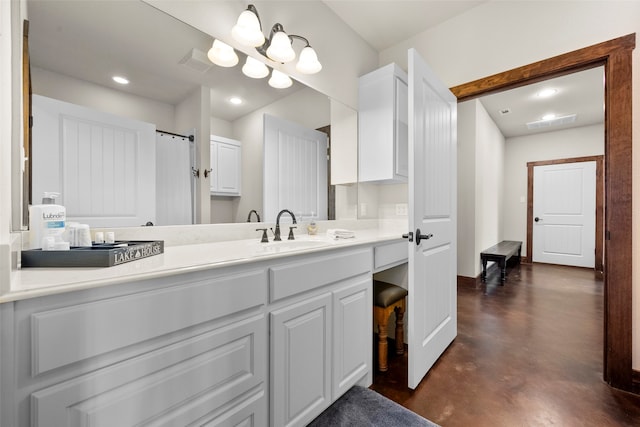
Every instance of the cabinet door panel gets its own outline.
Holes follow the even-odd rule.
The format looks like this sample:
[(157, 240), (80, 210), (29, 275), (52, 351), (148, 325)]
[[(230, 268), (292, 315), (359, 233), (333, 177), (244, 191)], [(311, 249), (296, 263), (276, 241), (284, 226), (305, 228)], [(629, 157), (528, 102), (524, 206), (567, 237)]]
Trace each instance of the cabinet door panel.
[(241, 196), (241, 186), (242, 148), (240, 142), (232, 139), (212, 135), (210, 141), (210, 164), (211, 168), (210, 183), (210, 192), (212, 195), (225, 196)]
[(217, 169), (218, 167), (217, 181), (218, 191), (226, 193), (231, 193), (240, 194), (240, 175), (238, 167), (240, 163), (240, 147), (231, 144), (223, 143), (218, 143), (217, 156)]
[(323, 411), (331, 403), (331, 374), (330, 370), (331, 354), (331, 294), (324, 294), (271, 313), (271, 426), (292, 426), (305, 425)]
[(333, 323), (334, 339), (333, 362), (333, 397), (334, 401), (350, 388), (365, 375), (370, 372), (372, 360), (372, 341), (371, 326), (373, 321), (372, 316), (372, 278), (364, 277), (345, 287), (333, 292)]
[(266, 378), (266, 363), (262, 363), (266, 347), (265, 318), (261, 315), (227, 327), (205, 333), (99, 370), (46, 388), (31, 394), (32, 427), (64, 426), (111, 427), (153, 422), (160, 425), (171, 420), (170, 425), (186, 425), (252, 389), (261, 387)]

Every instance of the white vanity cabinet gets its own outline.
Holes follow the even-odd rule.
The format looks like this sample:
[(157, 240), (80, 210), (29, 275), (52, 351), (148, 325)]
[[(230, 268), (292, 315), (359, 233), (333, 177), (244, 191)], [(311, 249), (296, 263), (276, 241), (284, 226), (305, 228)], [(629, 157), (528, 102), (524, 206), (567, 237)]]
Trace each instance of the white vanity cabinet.
[(359, 87), (358, 134), (359, 182), (374, 182), (387, 183), (406, 182), (408, 177), (408, 95), (407, 74), (396, 65), (392, 63), (360, 77)]
[(210, 161), (211, 169), (210, 194), (216, 196), (241, 196), (241, 174), (242, 154), (241, 143), (235, 140), (214, 135), (210, 136)]
[[(355, 384), (369, 386), (372, 382), (372, 278), (374, 267), (395, 264), (406, 252), (405, 241), (361, 244), (245, 261), (228, 265), (213, 265), (195, 271), (149, 276), (123, 283), (112, 283), (0, 304), (0, 425), (14, 427), (171, 425), (272, 426), (305, 426)], [(170, 262), (170, 253), (165, 253), (165, 261)]]
[[(4, 337), (2, 343), (3, 357), (13, 352), (5, 352), (10, 342), (15, 342), (14, 378), (3, 372), (2, 425), (21, 427), (171, 425), (268, 425), (267, 365), (268, 333), (265, 309), (267, 284), (265, 268), (240, 271), (224, 271), (214, 270), (165, 278), (2, 304), (2, 321), (10, 321), (13, 329), (3, 322)], [(16, 388), (10, 394), (7, 387), (13, 383)]]
[(372, 285), (371, 272), (372, 256), (370, 248), (352, 251), (342, 252), (320, 257), (304, 258), (288, 264), (270, 268), (270, 295), (273, 308), (270, 312), (271, 342), (270, 397), (271, 426), (305, 426), (357, 382), (367, 385), (371, 383), (372, 337)]

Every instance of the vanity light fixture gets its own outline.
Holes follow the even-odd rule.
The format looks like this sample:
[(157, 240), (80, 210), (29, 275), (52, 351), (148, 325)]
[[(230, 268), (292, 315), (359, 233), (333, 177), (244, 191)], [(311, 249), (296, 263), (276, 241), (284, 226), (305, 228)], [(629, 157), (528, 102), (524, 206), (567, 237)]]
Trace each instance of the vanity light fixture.
[(219, 40), (214, 39), (212, 46), (208, 52), (207, 57), (215, 64), (224, 67), (233, 67), (239, 62), (239, 58), (232, 47)]
[(269, 70), (267, 66), (263, 63), (253, 57), (247, 56), (246, 61), (242, 68), (242, 72), (248, 77), (258, 79), (263, 78), (269, 75)]
[(258, 47), (263, 45), (265, 41), (265, 38), (262, 31), (257, 11), (254, 5), (250, 4), (245, 11), (242, 12), (238, 18), (236, 25), (232, 29), (232, 37), (243, 45), (248, 46)]
[(236, 24), (232, 30), (232, 37), (241, 44), (245, 46), (255, 47), (259, 53), (273, 61), (283, 63), (291, 62), (297, 57), (292, 45), (295, 38), (304, 42), (305, 46), (302, 50), (296, 68), (300, 72), (306, 74), (314, 74), (320, 71), (322, 68), (315, 51), (310, 45), (308, 40), (304, 37), (292, 34), (287, 34), (280, 23), (274, 24), (268, 38), (264, 37), (258, 12), (254, 5), (250, 4), (245, 11), (241, 13)]
[(283, 73), (279, 71), (274, 69), (272, 72), (271, 78), (269, 79), (268, 84), (273, 87), (278, 89), (282, 89), (290, 87), (293, 83), (290, 77)]
[(124, 77), (120, 76), (113, 76), (112, 78), (115, 82), (120, 84), (125, 85), (129, 83), (129, 80)]

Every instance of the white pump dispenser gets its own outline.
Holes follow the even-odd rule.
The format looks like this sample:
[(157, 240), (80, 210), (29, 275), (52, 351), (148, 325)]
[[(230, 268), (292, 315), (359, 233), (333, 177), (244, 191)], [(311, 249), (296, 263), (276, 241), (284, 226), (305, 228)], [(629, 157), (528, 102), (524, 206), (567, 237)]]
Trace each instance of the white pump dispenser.
[[(55, 204), (55, 198), (59, 197), (60, 193), (50, 192), (45, 192), (42, 200), (42, 204), (29, 206), (30, 249), (42, 248), (51, 243), (61, 242), (65, 230), (66, 210), (64, 206)], [(53, 242), (49, 238), (53, 237)]]

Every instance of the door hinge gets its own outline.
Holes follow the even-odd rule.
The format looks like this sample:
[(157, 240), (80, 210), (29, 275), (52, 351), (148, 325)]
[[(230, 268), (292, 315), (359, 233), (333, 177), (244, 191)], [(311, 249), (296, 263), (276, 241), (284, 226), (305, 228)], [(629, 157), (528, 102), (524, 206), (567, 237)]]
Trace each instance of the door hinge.
[(605, 233), (605, 239), (607, 240), (611, 240), (611, 235), (610, 231), (607, 230)]

